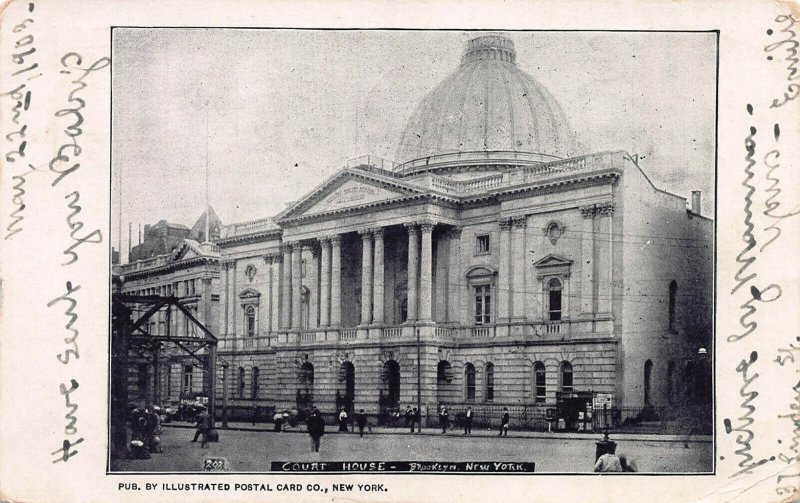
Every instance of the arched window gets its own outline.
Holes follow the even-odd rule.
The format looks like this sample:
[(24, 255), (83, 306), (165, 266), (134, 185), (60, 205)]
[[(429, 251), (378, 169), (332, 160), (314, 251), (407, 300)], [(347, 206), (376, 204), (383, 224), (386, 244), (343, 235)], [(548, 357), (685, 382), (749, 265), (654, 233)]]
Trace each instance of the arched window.
[(674, 361), (670, 361), (668, 364), (667, 373), (667, 400), (670, 405), (673, 405), (675, 402), (675, 395), (676, 391), (675, 386), (675, 380), (676, 376), (675, 365)]
[(251, 394), (251, 399), (258, 399), (259, 391), (259, 367), (253, 367), (252, 370)]
[(471, 363), (466, 363), (465, 368), (465, 400), (475, 400), (476, 380), (476, 373), (474, 365)]
[(492, 401), (494, 398), (494, 367), (493, 363), (487, 363), (485, 369), (485, 401)]
[(535, 402), (544, 402), (546, 398), (546, 373), (544, 364), (541, 362), (536, 362), (534, 365), (534, 375), (535, 397)]
[(309, 362), (304, 362), (301, 366), (298, 375), (298, 379), (301, 387), (309, 388), (313, 386), (314, 382), (314, 366)]
[(557, 278), (552, 278), (547, 282), (548, 304), (548, 320), (552, 322), (560, 321), (562, 317), (562, 282)]
[(561, 363), (559, 371), (560, 391), (570, 393), (574, 391), (573, 384), (573, 368), (570, 362), (565, 361)]
[(676, 331), (676, 304), (677, 288), (677, 284), (673, 279), (669, 285), (668, 327), (669, 331)]
[(440, 360), (437, 366), (437, 380), (439, 384), (450, 383), (452, 380), (452, 369), (451, 365), (448, 361)]
[(644, 405), (651, 405), (651, 377), (653, 364), (651, 360), (648, 359), (645, 363), (644, 368)]
[(245, 306), (245, 319), (246, 335), (249, 337), (254, 337), (256, 334), (256, 317), (255, 307), (251, 305)]
[(244, 398), (245, 384), (245, 370), (243, 367), (239, 367), (238, 371), (237, 390), (237, 394), (238, 398)]

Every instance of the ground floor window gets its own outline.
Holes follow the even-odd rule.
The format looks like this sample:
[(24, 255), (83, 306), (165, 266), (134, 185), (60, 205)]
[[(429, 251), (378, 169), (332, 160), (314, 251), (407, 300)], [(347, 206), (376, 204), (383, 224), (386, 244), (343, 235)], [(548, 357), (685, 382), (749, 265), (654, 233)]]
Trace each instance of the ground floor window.
[(571, 363), (566, 361), (561, 363), (560, 370), (560, 387), (562, 392), (566, 392), (571, 393), (573, 390), (573, 368)]
[(490, 401), (494, 400), (494, 365), (491, 363), (487, 363), (485, 369), (485, 384), (486, 382), (485, 397), (486, 401)]
[(465, 366), (465, 400), (475, 400), (476, 378), (476, 373), (474, 365), (471, 363), (467, 363)]
[(535, 402), (544, 402), (546, 397), (546, 374), (544, 364), (538, 361), (534, 366), (534, 374), (535, 396)]

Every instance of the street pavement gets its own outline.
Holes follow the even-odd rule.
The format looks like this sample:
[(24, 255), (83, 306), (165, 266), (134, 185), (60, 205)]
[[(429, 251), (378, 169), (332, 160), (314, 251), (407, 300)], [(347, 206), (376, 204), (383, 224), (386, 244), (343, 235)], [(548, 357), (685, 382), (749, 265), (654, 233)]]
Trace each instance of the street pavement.
[[(155, 454), (148, 460), (119, 460), (112, 467), (112, 471), (155, 472), (197, 472), (203, 470), (203, 460), (208, 457), (221, 457), (227, 460), (231, 472), (268, 472), (272, 461), (476, 461), (536, 462), (536, 472), (565, 473), (591, 472), (594, 464), (595, 442), (603, 436), (599, 434), (577, 434), (512, 432), (506, 437), (498, 437), (496, 431), (476, 430), (468, 437), (458, 430), (451, 430), (445, 435), (435, 429), (425, 429), (422, 434), (412, 434), (403, 429), (375, 428), (361, 439), (357, 433), (338, 433), (331, 427), (323, 437), (319, 454), (312, 452), (309, 438), (302, 426), (280, 433), (267, 430), (260, 424), (255, 429), (248, 423), (228, 425), (236, 429), (219, 429), (220, 441), (204, 449), (198, 443), (190, 443), (195, 430), (185, 424), (165, 425), (161, 436), (164, 453)], [(611, 438), (618, 442), (617, 453), (624, 453), (635, 462), (640, 472), (661, 473), (709, 472), (713, 470), (713, 445), (707, 437), (693, 439), (687, 443), (684, 438), (665, 438), (653, 435), (628, 436), (611, 434)]]

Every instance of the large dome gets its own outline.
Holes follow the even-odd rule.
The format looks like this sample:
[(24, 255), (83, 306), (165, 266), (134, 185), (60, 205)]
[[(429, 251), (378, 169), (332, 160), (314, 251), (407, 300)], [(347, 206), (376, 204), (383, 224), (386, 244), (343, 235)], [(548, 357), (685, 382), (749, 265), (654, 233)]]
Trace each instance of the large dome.
[(402, 135), (395, 160), (402, 163), (439, 154), (463, 152), (509, 151), (542, 154), (546, 156), (565, 157), (579, 154), (575, 137), (560, 106), (546, 88), (516, 66), (516, 56), (513, 41), (506, 37), (497, 35), (484, 35), (468, 41), (459, 67), (423, 99), (408, 122)]

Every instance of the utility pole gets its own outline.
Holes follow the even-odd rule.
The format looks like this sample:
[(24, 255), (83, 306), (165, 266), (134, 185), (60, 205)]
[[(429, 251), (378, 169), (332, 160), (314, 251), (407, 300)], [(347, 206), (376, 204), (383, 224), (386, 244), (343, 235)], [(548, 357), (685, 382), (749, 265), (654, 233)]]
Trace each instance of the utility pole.
[(421, 407), (421, 348), (420, 329), (415, 326), (416, 332), (417, 358), (417, 410), (420, 418), (420, 422), (417, 426), (421, 429), (422, 408)]

